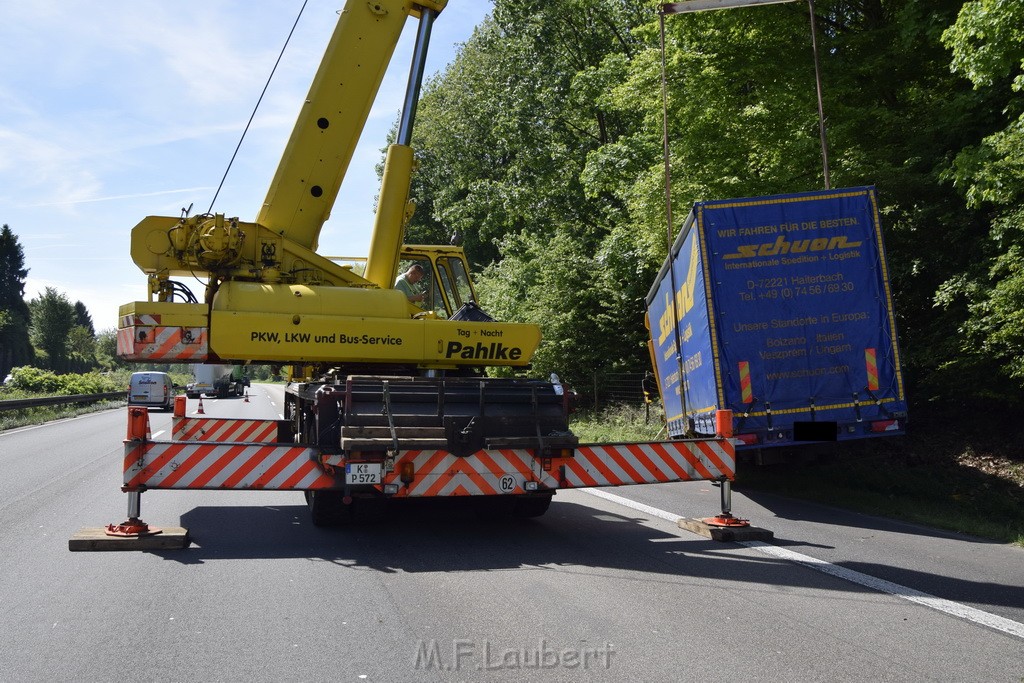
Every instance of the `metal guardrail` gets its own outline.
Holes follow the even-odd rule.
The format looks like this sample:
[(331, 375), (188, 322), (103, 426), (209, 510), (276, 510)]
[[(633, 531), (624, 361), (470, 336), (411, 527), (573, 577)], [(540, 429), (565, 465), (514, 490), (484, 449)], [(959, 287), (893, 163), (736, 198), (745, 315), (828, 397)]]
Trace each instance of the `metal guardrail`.
[(72, 403), (83, 403), (120, 398), (127, 400), (127, 394), (125, 390), (95, 394), (56, 396), (24, 399), (0, 400), (0, 412), (4, 411)]

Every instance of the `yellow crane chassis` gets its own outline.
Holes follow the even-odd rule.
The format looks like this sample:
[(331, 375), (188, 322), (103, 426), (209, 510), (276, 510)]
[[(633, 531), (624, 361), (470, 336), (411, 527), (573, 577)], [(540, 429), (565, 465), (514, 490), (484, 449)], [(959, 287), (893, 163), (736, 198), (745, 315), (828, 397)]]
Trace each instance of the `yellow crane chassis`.
[(442, 320), (425, 315), (410, 317), (409, 305), (400, 291), (239, 282), (226, 282), (218, 290), (211, 305), (163, 302), (134, 302), (121, 306), (117, 353), (127, 360), (166, 363), (189, 363), (220, 359), (276, 363), (374, 363), (413, 364), (425, 367), (447, 368), (470, 365), (527, 366), (541, 338), (536, 326), (511, 323)]

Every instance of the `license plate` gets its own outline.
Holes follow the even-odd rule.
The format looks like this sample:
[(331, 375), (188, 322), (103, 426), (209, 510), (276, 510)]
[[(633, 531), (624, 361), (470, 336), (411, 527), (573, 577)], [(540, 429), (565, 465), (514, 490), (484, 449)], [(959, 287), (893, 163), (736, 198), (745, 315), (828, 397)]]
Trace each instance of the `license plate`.
[(382, 467), (380, 463), (346, 463), (346, 484), (380, 484), (382, 477)]

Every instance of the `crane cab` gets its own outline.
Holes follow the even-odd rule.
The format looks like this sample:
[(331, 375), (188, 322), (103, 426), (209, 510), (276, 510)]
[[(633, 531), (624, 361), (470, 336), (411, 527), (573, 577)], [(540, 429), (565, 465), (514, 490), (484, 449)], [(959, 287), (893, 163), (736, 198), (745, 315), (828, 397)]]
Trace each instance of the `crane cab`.
[(422, 301), (414, 302), (418, 307), (440, 319), (452, 319), (466, 304), (476, 305), (476, 294), (469, 276), (469, 271), (464, 251), (461, 247), (406, 245), (400, 255), (398, 271), (399, 276), (414, 265), (420, 265), (424, 274), (423, 279), (414, 286), (416, 291), (424, 295)]

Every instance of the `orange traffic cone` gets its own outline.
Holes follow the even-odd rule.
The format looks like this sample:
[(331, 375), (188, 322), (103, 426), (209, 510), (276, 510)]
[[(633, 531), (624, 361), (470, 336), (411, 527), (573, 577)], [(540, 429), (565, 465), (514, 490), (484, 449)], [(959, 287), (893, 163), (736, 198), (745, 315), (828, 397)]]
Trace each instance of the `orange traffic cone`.
[(203, 406), (202, 396), (200, 394), (198, 408), (196, 414), (202, 415), (206, 413), (205, 412)]
[(246, 389), (244, 396), (244, 402), (248, 403), (249, 402), (249, 398), (247, 390)]

